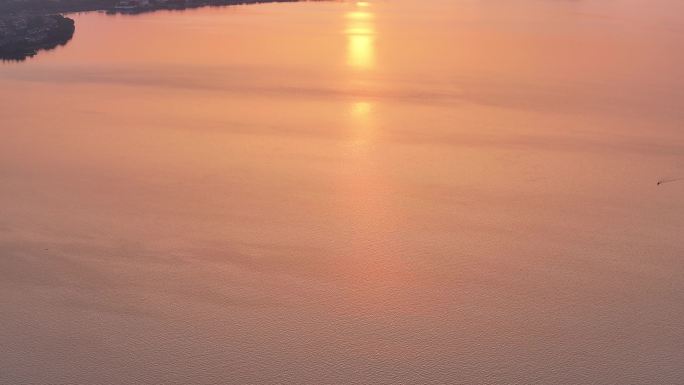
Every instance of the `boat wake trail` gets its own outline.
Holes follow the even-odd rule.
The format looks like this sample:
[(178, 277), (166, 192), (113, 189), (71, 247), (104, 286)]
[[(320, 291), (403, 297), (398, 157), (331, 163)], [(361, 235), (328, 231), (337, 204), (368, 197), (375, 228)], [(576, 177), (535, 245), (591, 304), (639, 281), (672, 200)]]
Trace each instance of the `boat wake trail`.
[(684, 177), (680, 177), (678, 178), (660, 179), (657, 183), (658, 186), (669, 183), (680, 181), (684, 181)]

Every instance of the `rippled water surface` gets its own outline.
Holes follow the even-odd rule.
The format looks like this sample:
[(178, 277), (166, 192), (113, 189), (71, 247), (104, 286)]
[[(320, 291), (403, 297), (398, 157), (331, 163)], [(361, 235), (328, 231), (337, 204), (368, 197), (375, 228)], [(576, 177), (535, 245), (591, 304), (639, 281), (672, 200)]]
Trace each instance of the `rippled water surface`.
[(684, 177), (684, 3), (677, 0), (519, 0), (373, 0), (365, 2), (312, 2), (243, 6), (119, 16), (91, 13), (75, 15), (77, 33), (67, 46), (22, 63), (0, 63), (0, 384), (224, 384), (228, 383), (377, 384), (672, 384), (684, 382), (684, 181), (656, 185), (657, 180)]

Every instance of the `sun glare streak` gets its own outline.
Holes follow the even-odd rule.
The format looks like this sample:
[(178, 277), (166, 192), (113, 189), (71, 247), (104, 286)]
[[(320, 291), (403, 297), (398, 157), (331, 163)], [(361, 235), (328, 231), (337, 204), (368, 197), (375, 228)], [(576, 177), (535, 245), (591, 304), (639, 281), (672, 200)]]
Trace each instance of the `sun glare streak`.
[(367, 9), (371, 6), (368, 2), (356, 2), (356, 9), (345, 14), (347, 22), (345, 33), (347, 37), (347, 61), (349, 66), (358, 70), (367, 70), (372, 69), (375, 65), (375, 27), (373, 22), (374, 14)]
[(348, 64), (354, 68), (361, 69), (372, 68), (374, 65), (375, 59), (373, 51), (373, 40), (372, 36), (364, 35), (351, 35), (348, 41), (349, 57)]
[[(371, 3), (366, 1), (360, 1), (344, 16), (346, 21), (344, 33), (347, 39), (347, 65), (351, 68), (352, 82), (363, 81), (362, 73), (372, 71), (375, 67), (375, 48), (376, 30), (374, 22), (375, 16), (371, 9)], [(350, 108), (350, 143), (356, 156), (368, 155), (368, 150), (375, 138), (375, 125), (373, 121), (373, 114), (374, 106), (372, 102), (366, 99), (352, 101)]]
[(349, 12), (346, 14), (346, 18), (349, 19), (357, 21), (371, 20), (375, 17), (374, 16), (373, 14), (364, 10), (365, 11), (353, 11)]

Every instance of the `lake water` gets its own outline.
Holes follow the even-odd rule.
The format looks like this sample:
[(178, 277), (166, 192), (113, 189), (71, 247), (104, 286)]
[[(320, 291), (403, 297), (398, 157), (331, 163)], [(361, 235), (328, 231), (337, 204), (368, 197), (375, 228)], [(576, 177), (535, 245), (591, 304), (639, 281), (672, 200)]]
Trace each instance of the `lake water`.
[(520, 0), (373, 0), (365, 2), (313, 2), (241, 6), (119, 16), (91, 13), (75, 15), (77, 33), (68, 45), (21, 63), (0, 63), (0, 383), (5, 384), (371, 384), (674, 384), (684, 382), (684, 181), (656, 185), (657, 180), (684, 177), (684, 2), (677, 0)]

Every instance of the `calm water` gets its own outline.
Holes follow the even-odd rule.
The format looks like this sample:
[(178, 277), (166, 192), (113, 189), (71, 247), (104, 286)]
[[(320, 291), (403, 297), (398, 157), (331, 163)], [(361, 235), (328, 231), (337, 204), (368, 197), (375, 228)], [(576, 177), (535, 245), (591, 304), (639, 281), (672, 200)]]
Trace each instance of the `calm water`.
[(658, 179), (684, 177), (684, 2), (677, 0), (554, 1), (390, 0), (385, 1), (278, 4), (163, 12), (134, 16), (76, 15), (77, 33), (67, 46), (25, 62), (0, 64), (0, 384), (224, 384), (228, 383), (377, 384), (677, 384), (684, 380), (684, 181), (655, 186)]

